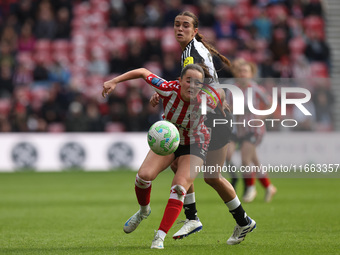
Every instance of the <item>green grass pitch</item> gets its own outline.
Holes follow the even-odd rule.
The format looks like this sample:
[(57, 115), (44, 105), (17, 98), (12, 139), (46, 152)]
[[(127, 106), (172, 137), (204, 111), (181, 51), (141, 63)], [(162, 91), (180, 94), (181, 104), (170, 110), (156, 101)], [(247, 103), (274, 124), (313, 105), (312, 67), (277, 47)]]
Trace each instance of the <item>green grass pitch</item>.
[[(168, 170), (161, 174), (153, 183), (151, 198), (152, 213), (147, 220), (143, 221), (135, 232), (126, 235), (123, 231), (123, 224), (138, 208), (134, 192), (134, 184), (135, 172), (127, 171), (99, 172), (70, 172), (48, 173), (22, 172), (0, 174), (0, 254), (234, 254), (340, 254), (340, 184), (339, 179), (271, 179), (278, 189), (278, 193), (270, 204), (263, 203), (264, 191), (257, 182), (258, 196), (252, 204), (242, 204), (249, 215), (257, 221), (257, 229), (248, 235), (244, 242), (235, 246), (226, 245), (226, 241), (231, 234), (235, 224), (233, 219), (215, 191), (205, 184), (203, 179), (196, 179), (195, 184), (198, 214), (203, 224), (203, 230), (182, 240), (175, 241), (171, 237), (181, 226), (176, 224), (171, 229), (164, 243), (165, 247), (163, 251), (150, 249), (154, 230), (158, 228), (168, 197), (173, 174)], [(184, 219), (183, 212), (178, 219)], [(244, 189), (240, 183), (238, 190)]]

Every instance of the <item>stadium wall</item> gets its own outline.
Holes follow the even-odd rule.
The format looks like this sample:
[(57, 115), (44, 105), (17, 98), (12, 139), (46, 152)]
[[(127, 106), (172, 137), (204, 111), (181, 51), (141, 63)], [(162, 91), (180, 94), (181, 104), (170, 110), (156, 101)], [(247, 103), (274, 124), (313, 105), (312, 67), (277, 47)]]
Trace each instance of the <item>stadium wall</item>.
[[(71, 133), (49, 134), (27, 134), (1, 133), (0, 138), (0, 172), (11, 172), (19, 170), (34, 169), (37, 171), (60, 171), (68, 168), (73, 169), (79, 169), (87, 171), (107, 171), (122, 168), (137, 170), (149, 150), (145, 133)], [(339, 163), (340, 147), (340, 133), (311, 133), (307, 132), (285, 133), (268, 132), (258, 149), (258, 154), (262, 164), (282, 165), (311, 163), (320, 164), (330, 164)], [(233, 160), (236, 165), (240, 165), (240, 157), (237, 152), (233, 157)]]

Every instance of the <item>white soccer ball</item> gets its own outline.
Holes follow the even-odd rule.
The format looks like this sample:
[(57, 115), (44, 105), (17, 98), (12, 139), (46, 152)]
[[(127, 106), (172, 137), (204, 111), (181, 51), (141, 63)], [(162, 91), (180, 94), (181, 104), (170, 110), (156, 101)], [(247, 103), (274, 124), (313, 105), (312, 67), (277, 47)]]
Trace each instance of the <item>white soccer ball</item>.
[(148, 132), (148, 138), (147, 136), (149, 146), (152, 151), (159, 155), (166, 156), (164, 155), (169, 155), (174, 152), (175, 152), (179, 145), (180, 140), (179, 138), (179, 134), (178, 130), (175, 125), (168, 121), (162, 120), (163, 121), (158, 121), (151, 126)]

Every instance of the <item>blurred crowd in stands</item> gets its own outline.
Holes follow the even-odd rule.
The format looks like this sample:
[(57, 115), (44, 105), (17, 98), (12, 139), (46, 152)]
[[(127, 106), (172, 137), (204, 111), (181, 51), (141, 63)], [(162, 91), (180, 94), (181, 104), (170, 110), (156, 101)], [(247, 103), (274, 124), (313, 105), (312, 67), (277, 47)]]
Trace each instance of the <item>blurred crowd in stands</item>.
[[(312, 99), (308, 106), (313, 115), (308, 117), (292, 110), (291, 117), (299, 120), (300, 124), (295, 130), (317, 130), (328, 131), (333, 129), (333, 119), (332, 110), (334, 101), (328, 80), (331, 68), (331, 56), (330, 49), (325, 40), (325, 9), (321, 0), (146, 0), (1, 0), (0, 5), (0, 132), (87, 132), (146, 131), (153, 122), (160, 118), (161, 109), (151, 107), (148, 101), (153, 92), (145, 83), (139, 81), (127, 83), (118, 87), (114, 94), (105, 100), (100, 97), (103, 81), (112, 78), (121, 73), (134, 68), (145, 67), (168, 80), (174, 79), (180, 75), (180, 59), (181, 51), (173, 35), (173, 21), (177, 14), (185, 9), (191, 11), (199, 17), (200, 25), (200, 33), (224, 55), (232, 61), (238, 57), (258, 64), (258, 78), (265, 78), (264, 83), (276, 84), (278, 80), (284, 83), (285, 78), (296, 78), (295, 86), (300, 86), (299, 81), (312, 92)], [(232, 73), (227, 70), (219, 70), (219, 77), (232, 78)]]

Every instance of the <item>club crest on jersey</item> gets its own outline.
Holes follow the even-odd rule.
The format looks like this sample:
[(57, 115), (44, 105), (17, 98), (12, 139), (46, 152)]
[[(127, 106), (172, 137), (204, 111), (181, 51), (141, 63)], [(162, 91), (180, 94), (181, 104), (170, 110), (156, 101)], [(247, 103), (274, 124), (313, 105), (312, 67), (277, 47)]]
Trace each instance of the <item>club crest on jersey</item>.
[(176, 109), (175, 107), (171, 107), (170, 111), (171, 113), (175, 113)]
[(158, 87), (160, 87), (160, 86), (164, 81), (162, 79), (155, 77), (153, 77), (151, 81), (152, 84)]

